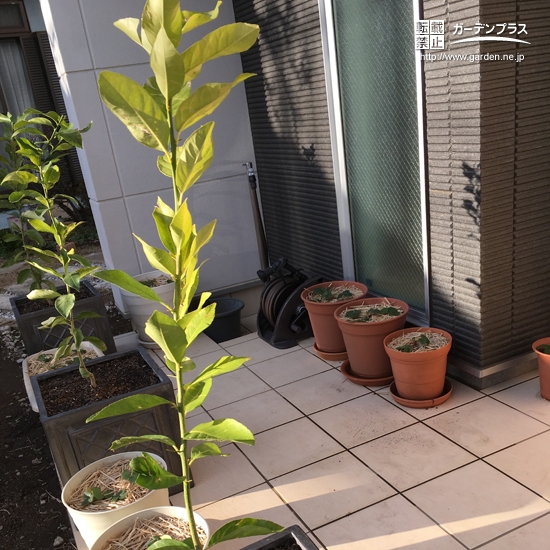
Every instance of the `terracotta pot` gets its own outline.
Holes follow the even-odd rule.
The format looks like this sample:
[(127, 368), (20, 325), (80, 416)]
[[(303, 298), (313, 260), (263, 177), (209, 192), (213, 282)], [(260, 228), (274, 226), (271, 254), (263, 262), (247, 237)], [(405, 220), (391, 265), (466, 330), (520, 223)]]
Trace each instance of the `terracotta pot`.
[[(441, 396), (444, 387), (447, 359), (452, 343), (452, 338), (450, 334), (443, 330), (435, 328), (413, 327), (392, 332), (384, 340), (384, 348), (390, 359), (397, 390), (400, 397), (412, 400), (425, 400), (434, 399)], [(441, 334), (449, 340), (448, 344), (436, 350), (414, 353), (401, 352), (388, 347), (388, 343), (399, 336), (413, 332), (433, 332)]]
[(550, 355), (542, 353), (535, 348), (545, 344), (550, 345), (550, 337), (546, 337), (538, 340), (533, 343), (532, 348), (536, 353), (538, 358), (539, 380), (541, 391), (541, 396), (545, 399), (550, 400)]
[(345, 343), (337, 322), (334, 316), (334, 311), (341, 306), (357, 298), (335, 302), (325, 303), (312, 302), (306, 297), (313, 288), (325, 288), (330, 285), (334, 286), (338, 286), (346, 284), (355, 286), (362, 291), (362, 297), (366, 296), (368, 289), (365, 285), (357, 282), (347, 281), (329, 281), (331, 282), (320, 283), (307, 288), (301, 293), (301, 297), (308, 312), (317, 347), (321, 352), (334, 353), (340, 353), (345, 352)]
[[(343, 336), (352, 374), (365, 378), (382, 379), (392, 376), (392, 370), (390, 360), (384, 349), (384, 338), (389, 334), (403, 328), (409, 308), (405, 302), (396, 299), (374, 298), (364, 298), (346, 303), (335, 310), (334, 315)], [(385, 321), (377, 322), (351, 322), (338, 316), (344, 311), (354, 306), (380, 304), (388, 301), (392, 305), (400, 307), (404, 311), (401, 315)]]

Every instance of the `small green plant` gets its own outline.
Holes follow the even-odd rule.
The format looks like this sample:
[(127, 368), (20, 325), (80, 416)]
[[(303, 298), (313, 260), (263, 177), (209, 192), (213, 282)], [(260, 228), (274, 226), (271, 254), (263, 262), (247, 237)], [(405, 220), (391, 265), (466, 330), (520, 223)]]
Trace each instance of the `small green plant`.
[(537, 351), (539, 351), (544, 354), (549, 354), (550, 356), (550, 345), (548, 344), (544, 344), (537, 347)]
[(105, 500), (115, 502), (120, 500), (124, 500), (127, 496), (127, 491), (123, 490), (118, 491), (106, 490), (102, 491), (99, 487), (92, 487), (84, 492), (84, 498), (80, 506), (87, 506), (95, 502)]
[(419, 349), (428, 347), (430, 344), (430, 340), (424, 333), (420, 336), (415, 338), (411, 338), (407, 344), (394, 348), (399, 351), (409, 353), (419, 350)]
[[(184, 382), (184, 375), (197, 367), (187, 353), (188, 347), (214, 320), (215, 304), (204, 306), (211, 293), (202, 293), (197, 309), (188, 311), (199, 281), (198, 253), (213, 237), (215, 220), (198, 230), (193, 222), (185, 194), (207, 169), (213, 158), (213, 121), (194, 129), (185, 140), (182, 135), (219, 106), (234, 86), (253, 75), (241, 74), (230, 83), (206, 83), (192, 90), (192, 82), (201, 72), (203, 64), (213, 59), (247, 50), (254, 44), (259, 32), (257, 25), (235, 23), (217, 28), (179, 53), (177, 49), (184, 34), (217, 18), (220, 1), (211, 12), (181, 11), (179, 0), (147, 0), (141, 20), (130, 18), (117, 21), (115, 25), (148, 53), (154, 76), (142, 85), (120, 74), (104, 70), (99, 77), (99, 89), (102, 100), (141, 144), (160, 152), (156, 167), (172, 182), (173, 202), (170, 206), (159, 198), (153, 214), (162, 247), (154, 247), (137, 237), (151, 266), (169, 276), (175, 283), (173, 303), (165, 303), (153, 289), (118, 270), (99, 271), (96, 276), (158, 304), (158, 309), (146, 323), (146, 333), (162, 348), (166, 364), (177, 381), (176, 404), (158, 396), (144, 395), (130, 396), (108, 406), (89, 418), (87, 422), (163, 405), (175, 409), (179, 418), (180, 436), (176, 441), (159, 434), (123, 437), (112, 444), (112, 450), (136, 443), (153, 440), (165, 444), (180, 457), (183, 475), (178, 476), (166, 471), (146, 455), (132, 459), (131, 468), (138, 473), (136, 484), (155, 490), (183, 483), (184, 500), (191, 536), (184, 541), (160, 540), (151, 543), (149, 550), (164, 548), (202, 550), (193, 513), (190, 488), (190, 466), (197, 460), (210, 456), (226, 456), (215, 442), (222, 441), (254, 445), (254, 437), (246, 427), (232, 419), (217, 419), (189, 429), (186, 416), (203, 403), (211, 389), (213, 378), (239, 368), (248, 358), (225, 356), (205, 369), (191, 382)], [(209, 548), (223, 541), (281, 531), (282, 527), (268, 521), (247, 518), (231, 522), (214, 532), (207, 544)], [(190, 441), (201, 442), (189, 450)]]
[[(19, 272), (18, 283), (33, 277), (29, 299), (44, 299), (52, 301), (59, 314), (44, 321), (41, 328), (49, 329), (59, 325), (67, 326), (69, 335), (61, 341), (52, 362), (56, 363), (62, 358), (67, 357), (74, 348), (78, 357), (79, 373), (96, 388), (95, 377), (85, 366), (81, 344), (87, 340), (102, 350), (107, 349), (101, 340), (92, 336), (85, 336), (77, 325), (78, 321), (99, 316), (96, 312), (84, 312), (74, 315), (75, 293), (80, 292), (80, 282), (82, 278), (95, 272), (98, 268), (92, 266), (87, 259), (75, 253), (74, 249), (66, 247), (68, 237), (82, 222), (65, 223), (56, 217), (54, 210), (56, 201), (60, 199), (75, 201), (72, 197), (55, 193), (55, 187), (60, 177), (58, 162), (74, 147), (82, 147), (82, 133), (88, 131), (90, 125), (81, 130), (77, 129), (62, 116), (54, 112), (43, 113), (34, 109), (27, 109), (18, 118), (0, 114), (0, 122), (12, 124), (12, 138), (6, 142), (8, 152), (13, 170), (3, 176), (1, 187), (9, 189), (10, 193), (4, 196), (8, 203), (20, 209), (20, 232), (17, 236), (21, 241), (29, 268)], [(51, 236), (56, 244), (56, 251), (38, 247), (44, 240), (41, 233)], [(65, 286), (64, 292), (58, 292), (54, 283), (42, 277), (46, 274), (58, 280)], [(23, 212), (23, 206), (31, 204), (35, 208)], [(78, 264), (78, 268), (72, 270), (71, 262)], [(50, 288), (41, 289), (43, 282)], [(28, 244), (29, 237), (35, 244)], [(28, 223), (32, 229), (24, 229)], [(53, 269), (56, 264), (60, 270)], [(23, 134), (18, 133), (21, 128)]]

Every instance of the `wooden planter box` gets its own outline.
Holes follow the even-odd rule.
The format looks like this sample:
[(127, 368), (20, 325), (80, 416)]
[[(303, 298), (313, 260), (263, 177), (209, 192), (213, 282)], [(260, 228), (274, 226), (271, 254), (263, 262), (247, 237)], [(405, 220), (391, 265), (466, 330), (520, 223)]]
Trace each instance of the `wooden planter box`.
[[(144, 348), (140, 347), (130, 352), (124, 352), (98, 358), (86, 363), (88, 368), (98, 363), (105, 362), (121, 357), (139, 353), (158, 378), (158, 383), (142, 389), (51, 416), (47, 416), (39, 385), (40, 380), (55, 377), (63, 377), (64, 373), (79, 369), (77, 365), (67, 367), (35, 376), (31, 380), (37, 403), (41, 420), (61, 482), (64, 486), (70, 477), (83, 467), (113, 453), (109, 449), (112, 442), (123, 436), (154, 434), (163, 434), (179, 442), (179, 431), (176, 411), (165, 405), (138, 412), (101, 420), (85, 424), (86, 418), (121, 398), (137, 394), (147, 394), (160, 396), (171, 401), (175, 401), (172, 383), (166, 375), (157, 365)], [(177, 454), (169, 451), (167, 447), (155, 442), (146, 444), (132, 445), (116, 452), (135, 451), (143, 451), (152, 452), (164, 458), (169, 471), (181, 475), (181, 465)]]
[[(29, 300), (24, 296), (10, 298), (11, 305), (27, 354), (29, 355), (45, 350), (57, 348), (60, 342), (69, 335), (68, 327), (63, 325), (56, 326), (52, 329), (40, 329), (41, 323), (51, 317), (60, 315), (53, 306), (35, 312), (20, 314), (19, 309), (20, 305)], [(82, 281), (81, 285), (89, 290), (93, 294), (88, 298), (78, 300), (75, 304), (74, 310), (75, 314), (85, 311), (92, 311), (98, 313), (102, 318), (84, 319), (76, 322), (77, 327), (81, 329), (85, 336), (95, 336), (101, 339), (107, 346), (106, 354), (117, 352), (102, 297), (94, 287), (86, 281)], [(57, 287), (58, 292), (65, 292), (65, 287)]]
[(273, 534), (261, 540), (244, 547), (242, 550), (271, 550), (275, 549), (284, 543), (293, 542), (299, 546), (302, 550), (318, 550), (318, 547), (310, 540), (302, 529), (298, 525), (294, 525), (278, 533)]

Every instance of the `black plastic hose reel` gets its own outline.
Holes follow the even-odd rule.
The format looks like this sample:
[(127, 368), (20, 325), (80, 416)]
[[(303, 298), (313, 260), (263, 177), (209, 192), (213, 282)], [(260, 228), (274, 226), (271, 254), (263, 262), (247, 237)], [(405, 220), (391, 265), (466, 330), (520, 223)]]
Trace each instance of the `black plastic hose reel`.
[(302, 271), (291, 266), (286, 259), (281, 258), (265, 269), (257, 272), (258, 276), (265, 284), (260, 300), (260, 308), (257, 318), (257, 327), (259, 336), (265, 341), (274, 347), (280, 349), (285, 349), (296, 346), (299, 341), (313, 336), (308, 314), (300, 295), (305, 288), (319, 283), (325, 280), (320, 276), (307, 277)]

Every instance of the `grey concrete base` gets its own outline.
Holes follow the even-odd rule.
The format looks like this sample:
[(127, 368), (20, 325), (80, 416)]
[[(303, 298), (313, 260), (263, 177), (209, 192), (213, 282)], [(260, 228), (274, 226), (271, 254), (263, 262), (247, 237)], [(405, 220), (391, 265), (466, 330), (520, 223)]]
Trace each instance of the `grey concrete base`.
[(513, 358), (505, 362), (481, 369), (475, 367), (460, 359), (449, 356), (447, 367), (447, 373), (452, 377), (476, 389), (484, 389), (515, 377), (527, 372), (537, 369), (537, 360), (535, 352), (531, 352)]

